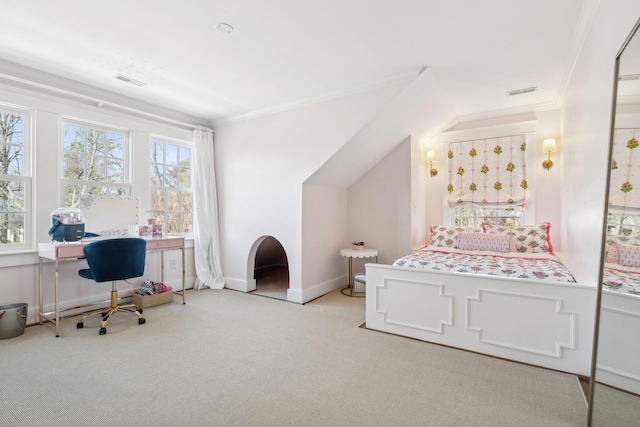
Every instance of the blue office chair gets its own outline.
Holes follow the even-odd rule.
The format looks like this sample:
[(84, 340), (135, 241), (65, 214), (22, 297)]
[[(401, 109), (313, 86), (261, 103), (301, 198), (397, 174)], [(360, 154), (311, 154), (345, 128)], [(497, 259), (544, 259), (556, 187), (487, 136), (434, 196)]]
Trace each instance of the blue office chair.
[(85, 318), (96, 315), (102, 315), (102, 320), (99, 335), (105, 335), (107, 323), (112, 315), (119, 311), (131, 312), (137, 316), (139, 324), (144, 324), (145, 320), (141, 315), (142, 309), (133, 304), (118, 305), (118, 299), (116, 281), (139, 277), (144, 275), (146, 251), (146, 240), (139, 238), (112, 238), (89, 243), (83, 248), (89, 267), (79, 271), (79, 275), (84, 278), (100, 282), (112, 281), (111, 306), (88, 314), (82, 317), (77, 324), (77, 328), (83, 328)]

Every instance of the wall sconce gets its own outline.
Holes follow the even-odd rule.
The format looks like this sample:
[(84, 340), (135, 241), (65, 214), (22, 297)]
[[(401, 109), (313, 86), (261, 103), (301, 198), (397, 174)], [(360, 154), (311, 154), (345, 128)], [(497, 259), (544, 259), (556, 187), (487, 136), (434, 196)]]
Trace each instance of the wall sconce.
[(435, 152), (433, 151), (428, 151), (426, 156), (426, 160), (429, 162), (430, 166), (430, 176), (432, 177), (436, 176), (438, 172), (437, 169), (433, 168), (433, 164), (436, 160)]
[(548, 159), (544, 161), (543, 160), (542, 166), (548, 170), (553, 166), (553, 162), (550, 159), (551, 152), (555, 152), (556, 150), (556, 143), (555, 138), (551, 138), (549, 139), (545, 139), (543, 142), (543, 152), (548, 153)]

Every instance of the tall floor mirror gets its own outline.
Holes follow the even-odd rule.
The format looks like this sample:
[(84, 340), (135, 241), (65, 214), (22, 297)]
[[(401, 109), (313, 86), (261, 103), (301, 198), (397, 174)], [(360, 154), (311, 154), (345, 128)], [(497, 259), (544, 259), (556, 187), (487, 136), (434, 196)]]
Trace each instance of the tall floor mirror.
[(640, 33), (639, 20), (616, 58), (615, 103), (612, 116), (612, 132), (610, 144), (610, 157), (611, 165), (608, 180), (608, 203), (606, 217), (602, 275), (598, 298), (598, 322), (594, 341), (597, 345), (593, 361), (590, 403), (590, 421), (592, 426), (625, 426), (640, 425)]

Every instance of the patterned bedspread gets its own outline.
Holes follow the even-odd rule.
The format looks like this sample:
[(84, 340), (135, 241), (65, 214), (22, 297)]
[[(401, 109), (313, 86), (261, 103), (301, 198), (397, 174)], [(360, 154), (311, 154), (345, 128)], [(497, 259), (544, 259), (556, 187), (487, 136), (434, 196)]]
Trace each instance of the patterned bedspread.
[(563, 282), (575, 282), (574, 278), (565, 266), (560, 262), (556, 256), (545, 253), (530, 253), (475, 251), (471, 251), (448, 248), (434, 248), (428, 247), (419, 250), (412, 254), (396, 260), (393, 265), (398, 266), (413, 268), (498, 276), (516, 278)]
[(613, 263), (605, 263), (603, 278), (603, 289), (636, 295), (640, 295), (640, 268), (634, 267), (627, 267)]

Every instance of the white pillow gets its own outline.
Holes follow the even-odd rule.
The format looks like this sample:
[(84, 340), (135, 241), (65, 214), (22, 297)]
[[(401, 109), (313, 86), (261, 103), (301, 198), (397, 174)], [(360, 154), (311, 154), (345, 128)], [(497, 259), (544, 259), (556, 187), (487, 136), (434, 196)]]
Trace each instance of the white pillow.
[(469, 232), (461, 232), (458, 238), (458, 249), (465, 250), (490, 251), (499, 252), (509, 252), (511, 244), (512, 236), (509, 234), (492, 234)]

